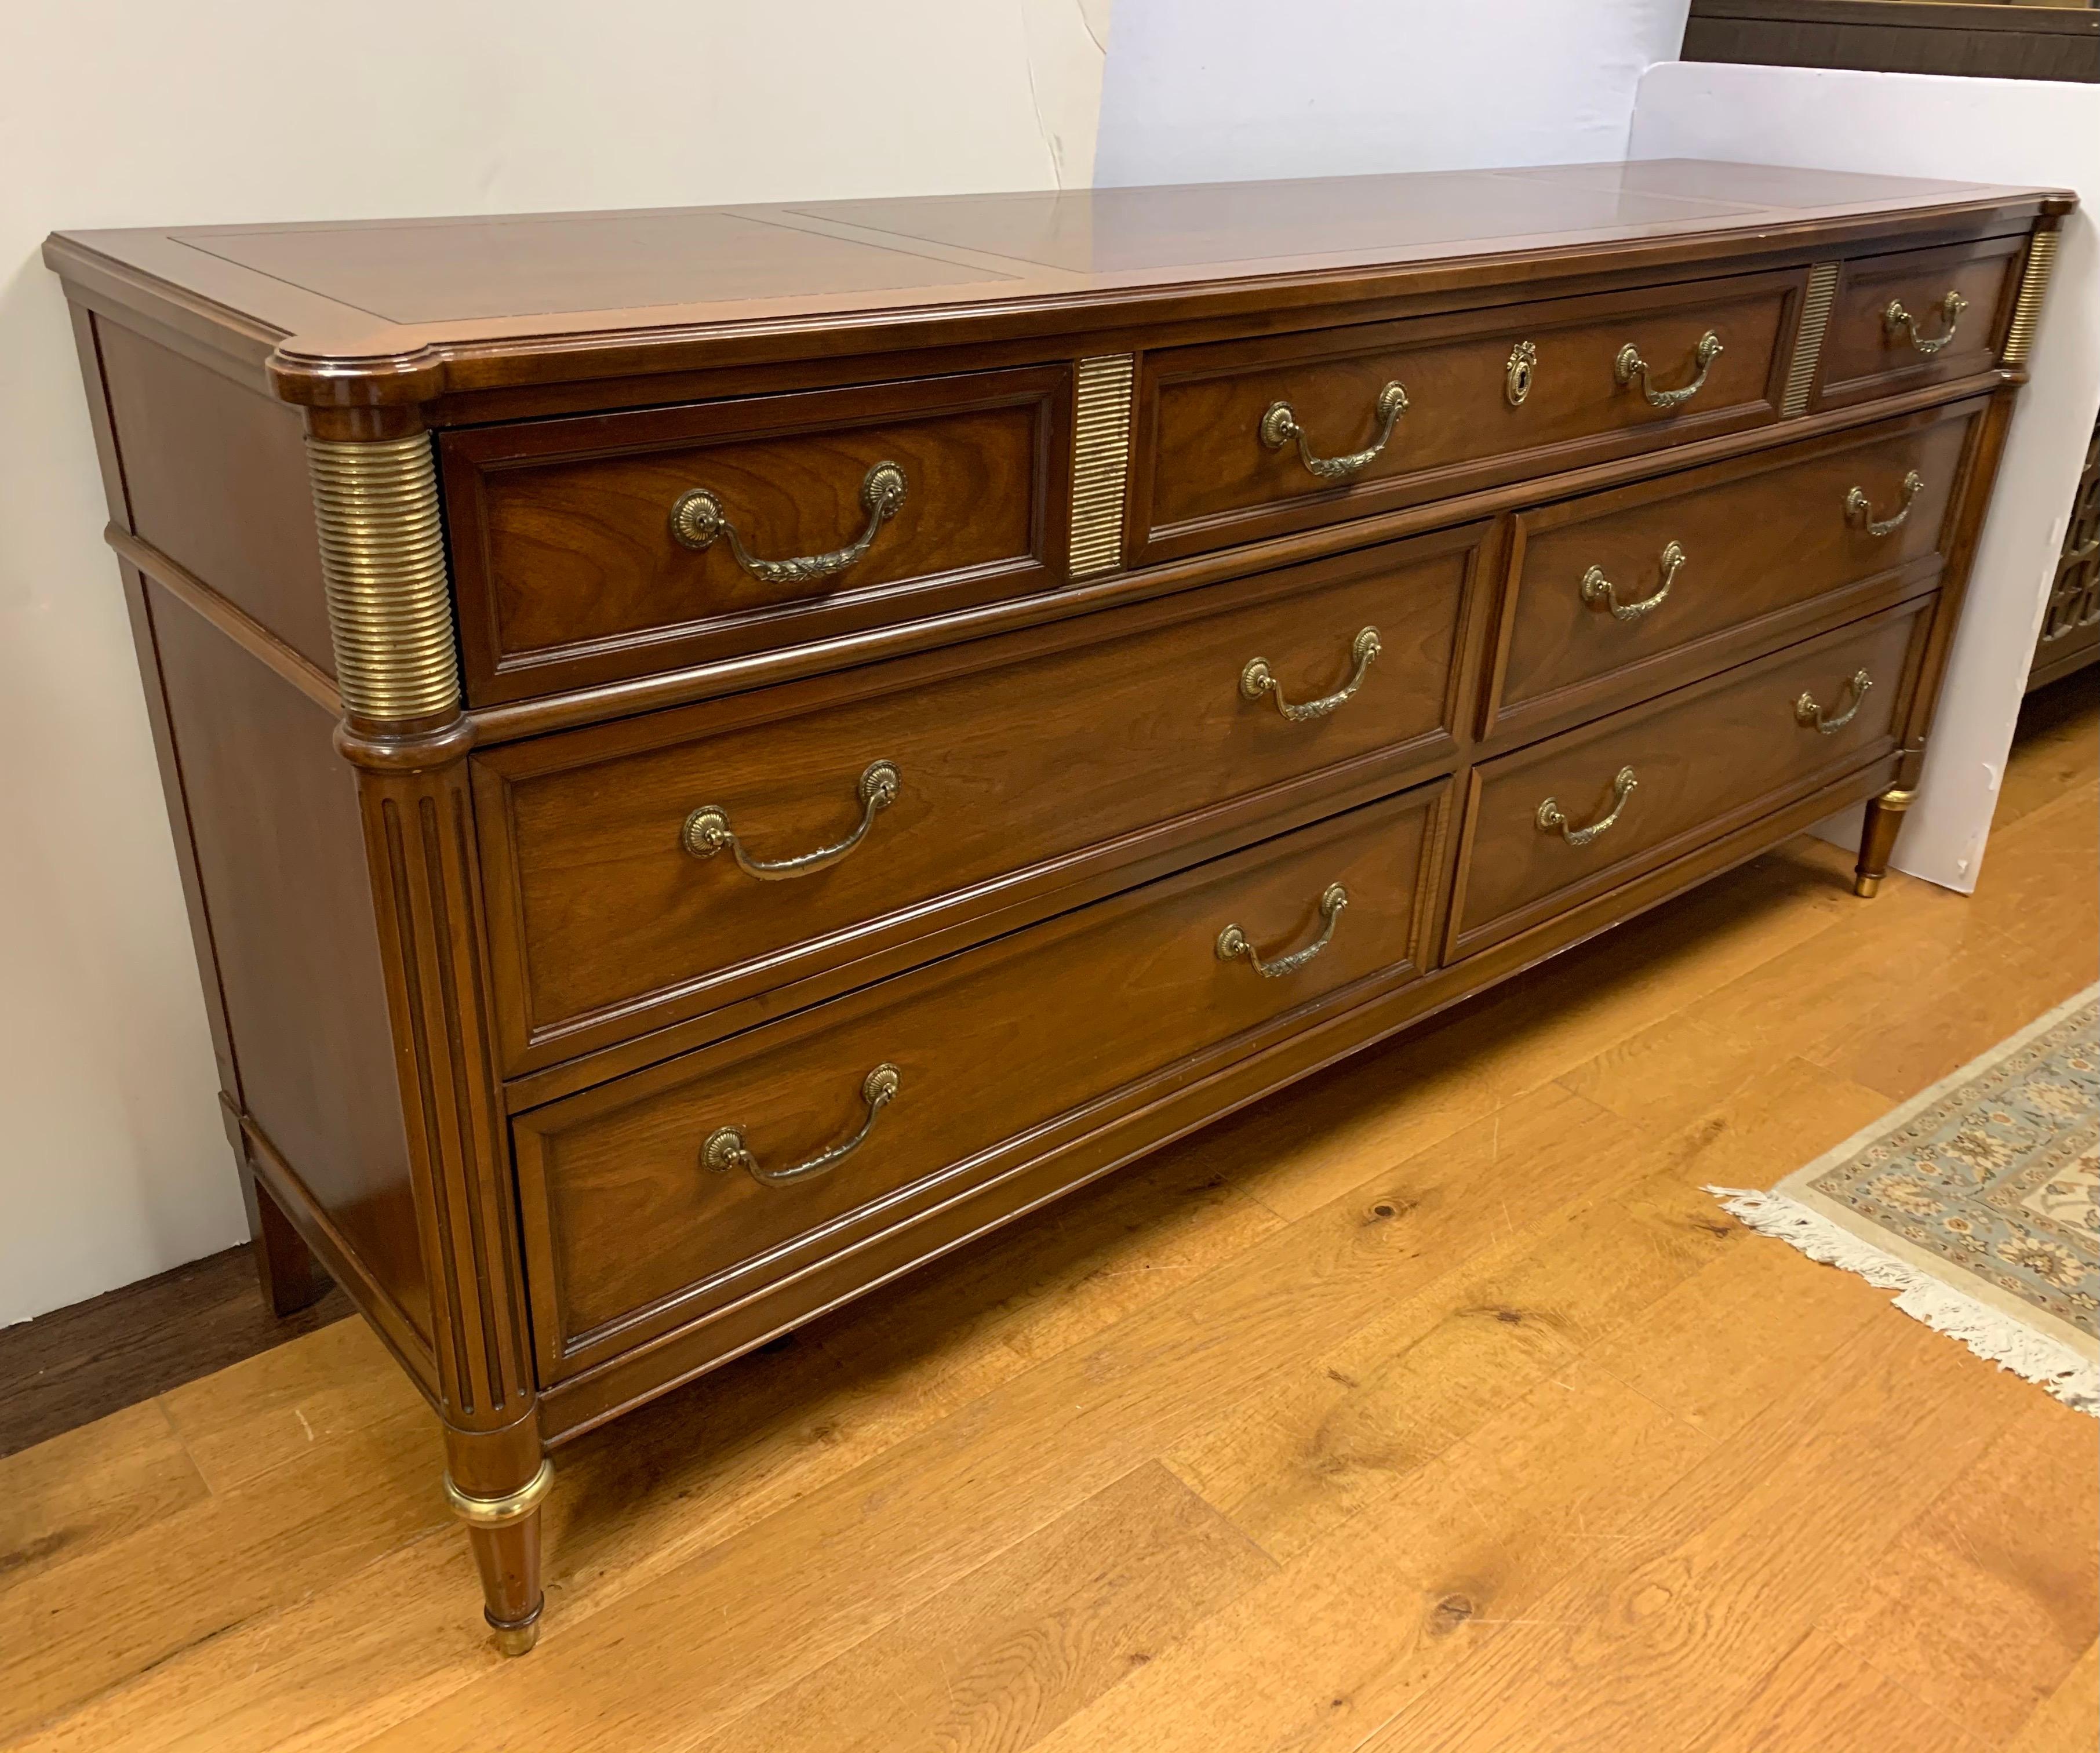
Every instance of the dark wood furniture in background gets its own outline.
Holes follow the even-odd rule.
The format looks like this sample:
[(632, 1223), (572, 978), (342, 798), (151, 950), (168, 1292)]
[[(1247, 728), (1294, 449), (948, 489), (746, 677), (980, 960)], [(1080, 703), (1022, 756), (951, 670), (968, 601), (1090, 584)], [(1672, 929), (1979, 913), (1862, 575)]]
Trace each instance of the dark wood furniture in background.
[(1850, 802), (1871, 798), (1858, 888), (1878, 882), (1911, 788), (2067, 196), (1727, 165), (1661, 165), (619, 214), (62, 234), (46, 250), (68, 290), (214, 1032), (227, 1122), (276, 1304), (295, 1307), (333, 1273), (434, 1403), (501, 1645), (532, 1640), (546, 1451), (898, 1272), (1741, 861)]
[(2030, 691), (2100, 660), (2100, 422), (2097, 420), (2073, 503), (2053, 585), (2039, 632), (2027, 684)]
[(2085, 82), (2100, 82), (2100, 12), (2089, 2), (1948, 4), (1943, 0), (1691, 0), (1681, 58), (1692, 60)]

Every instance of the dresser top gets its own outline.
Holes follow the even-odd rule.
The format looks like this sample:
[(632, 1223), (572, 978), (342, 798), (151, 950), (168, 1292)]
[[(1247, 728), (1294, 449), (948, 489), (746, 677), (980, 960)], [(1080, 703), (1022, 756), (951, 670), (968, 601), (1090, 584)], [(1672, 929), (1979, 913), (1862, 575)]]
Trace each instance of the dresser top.
[(838, 347), (840, 326), (882, 332), (876, 347), (1007, 338), (1050, 328), (1071, 333), (1289, 299), (1293, 287), (1360, 299), (1709, 257), (1728, 241), (1767, 252), (1895, 235), (1929, 214), (1970, 235), (2023, 227), (2061, 192), (1707, 161), (1661, 161), (1285, 181), (548, 214), (55, 233), (46, 258), (77, 287), (269, 362), (280, 391), (297, 401), (417, 400), (445, 391), (783, 356)]

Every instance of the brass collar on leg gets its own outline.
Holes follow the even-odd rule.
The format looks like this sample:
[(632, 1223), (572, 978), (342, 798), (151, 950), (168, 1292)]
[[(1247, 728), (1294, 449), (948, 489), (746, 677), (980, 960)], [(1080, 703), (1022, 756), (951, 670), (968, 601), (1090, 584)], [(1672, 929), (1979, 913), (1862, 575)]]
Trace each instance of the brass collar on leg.
[(1875, 800), (1883, 810), (1894, 813), (1900, 813), (1908, 810), (1915, 800), (1917, 794), (1916, 789), (1892, 788), (1882, 793)]
[(471, 1527), (500, 1527), (527, 1517), (537, 1509), (550, 1486), (553, 1477), (551, 1461), (543, 1459), (540, 1467), (532, 1480), (515, 1492), (494, 1498), (477, 1497), (461, 1490), (448, 1475), (443, 1481), (446, 1495), (455, 1513)]

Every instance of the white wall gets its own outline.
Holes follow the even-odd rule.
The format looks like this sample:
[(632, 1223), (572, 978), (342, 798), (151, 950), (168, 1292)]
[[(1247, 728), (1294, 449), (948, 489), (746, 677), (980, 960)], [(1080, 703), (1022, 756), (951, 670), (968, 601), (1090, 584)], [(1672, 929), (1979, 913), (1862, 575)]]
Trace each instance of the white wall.
[(215, 1075), (114, 563), (98, 538), (105, 516), (63, 298), (37, 253), (50, 228), (716, 202), (1024, 188), (1088, 180), (1109, 0), (810, 0), (771, 7), (733, 0), (365, 1), (355, 11), (236, 0), (6, 0), (0, 14), (0, 1322), (24, 1318), (232, 1244), (245, 1235), (232, 1160), (214, 1109)]
[[(2083, 210), (2067, 222), (2051, 289), (2029, 362), (2032, 378), (2018, 402), (1928, 749), (1921, 791), (1897, 842), (1896, 867), (1965, 893), (1974, 889), (2032, 649), (2100, 393), (2100, 254), (2092, 212)], [(1630, 141), (1632, 157), (1696, 157), (2074, 188), (2089, 202), (2100, 201), (2100, 86), (1674, 62), (1653, 68), (1639, 86)], [(1856, 841), (1858, 810), (1825, 826), (1831, 839)]]
[(1645, 68), (1679, 52), (1688, 0), (1122, 0), (1103, 88), (1096, 179), (1104, 187), (1613, 160), (1623, 157), (1635, 87)]

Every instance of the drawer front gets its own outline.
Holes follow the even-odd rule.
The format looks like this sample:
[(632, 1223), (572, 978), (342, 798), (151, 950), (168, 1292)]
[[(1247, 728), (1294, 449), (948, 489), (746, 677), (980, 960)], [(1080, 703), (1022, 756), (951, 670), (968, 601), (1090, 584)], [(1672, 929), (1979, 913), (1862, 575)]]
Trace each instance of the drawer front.
[[(1396, 770), (1454, 760), (1464, 629), (1485, 526), (1401, 542), (925, 659), (870, 667), (829, 685), (858, 692), (813, 709), (824, 686), (801, 683), (641, 722), (536, 740), (475, 757), (496, 963), (512, 1066), (523, 1067), (706, 1009), (979, 913), (1199, 835), (1270, 832), (1291, 800), (1355, 785), (1358, 797), (1391, 788)], [(1246, 668), (1259, 659), (1277, 686), (1251, 691)], [(794, 871), (793, 860), (844, 846), (836, 859)]]
[[(554, 1380), (928, 1211), (1327, 1013), (1418, 976), (1446, 781), (1321, 822), (524, 1115), (514, 1123), (543, 1368)], [(1221, 953), (1221, 936), (1235, 926), (1253, 952)]]
[[(1766, 422), (1776, 417), (1776, 383), (1787, 361), (1803, 274), (1790, 272), (1280, 338), (1170, 351), (1148, 355), (1143, 379), (1136, 503), (1142, 559), (1160, 559), (1352, 517)], [(1369, 452), (1359, 466), (1335, 473), (1336, 460)]]
[(470, 698), (483, 703), (585, 686), (895, 623), (1060, 584), (1069, 488), (1070, 369), (1046, 367), (465, 431), (443, 439), (445, 487)]
[(1696, 679), (1808, 632), (1880, 606), (1937, 559), (1980, 410), (1973, 402), (1838, 437), (1520, 514), (1512, 562), (1512, 598), (1502, 620), (1499, 673), (1489, 719), (1490, 734), (1524, 736), (1576, 713), (1592, 714)]
[(1454, 956), (1467, 954), (1596, 895), (1895, 751), (1929, 620), (1930, 596), (1475, 768), (1451, 946)]
[(1824, 342), (1820, 400), (1821, 405), (1838, 406), (1991, 369), (2003, 340), (2026, 239), (2015, 237), (1860, 258), (1843, 263)]

